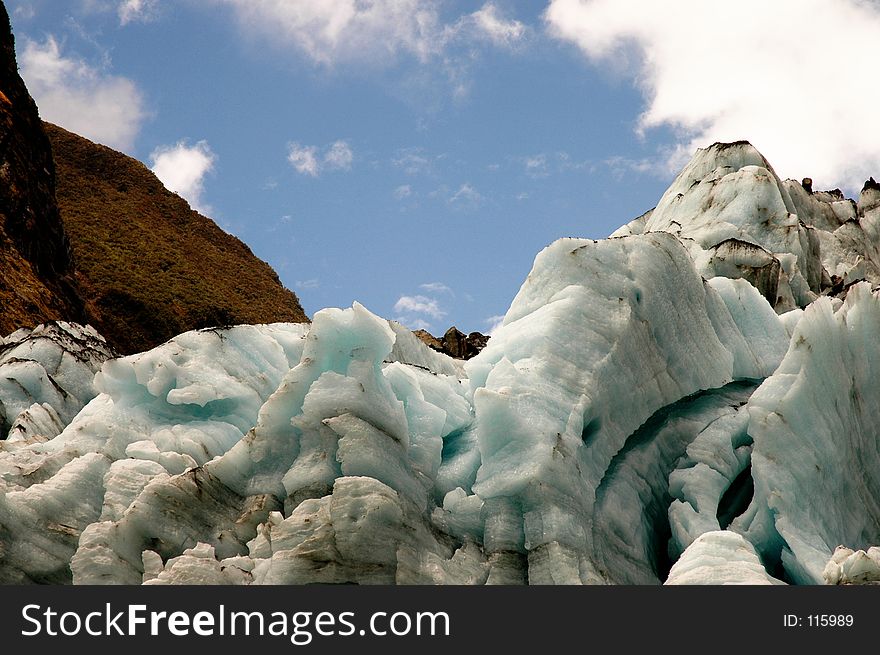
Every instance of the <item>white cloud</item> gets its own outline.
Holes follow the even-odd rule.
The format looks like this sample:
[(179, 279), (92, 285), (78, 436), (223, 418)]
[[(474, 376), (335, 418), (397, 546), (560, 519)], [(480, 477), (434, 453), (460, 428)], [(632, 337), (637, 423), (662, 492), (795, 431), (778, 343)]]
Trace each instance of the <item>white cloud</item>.
[(303, 290), (311, 290), (316, 289), (320, 287), (320, 283), (318, 279), (310, 279), (296, 282), (296, 288)]
[(90, 139), (121, 150), (130, 150), (147, 115), (142, 94), (135, 83), (124, 77), (112, 75), (90, 66), (83, 60), (64, 56), (57, 41), (51, 35), (42, 43), (25, 39), (24, 48), (19, 59), (21, 74), (38, 106), (43, 119), (57, 124)]
[(325, 170), (350, 170), (354, 157), (353, 151), (348, 143), (343, 140), (338, 140), (324, 148), (324, 153), (320, 155), (318, 146), (308, 145), (302, 145), (294, 141), (288, 145), (288, 161), (298, 173), (315, 177)]
[(488, 325), (486, 335), (490, 337), (494, 336), (497, 331), (502, 327), (503, 321), (505, 317), (504, 315), (496, 315), (485, 319), (485, 324)]
[(475, 29), (497, 46), (505, 46), (509, 47), (517, 43), (525, 36), (527, 29), (522, 22), (515, 20), (508, 20), (504, 18), (498, 8), (493, 2), (489, 2), (469, 17)]
[(158, 5), (157, 0), (123, 0), (118, 6), (117, 11), (121, 25), (126, 25), (132, 22), (147, 22), (155, 18)]
[(159, 146), (150, 155), (151, 169), (168, 189), (186, 199), (195, 210), (205, 214), (211, 213), (211, 208), (203, 203), (204, 178), (213, 168), (217, 158), (205, 141), (200, 141), (190, 147), (184, 139), (172, 146)]
[(420, 295), (408, 296), (403, 294), (397, 301), (394, 306), (394, 312), (399, 313), (424, 314), (436, 319), (440, 319), (446, 316), (446, 312), (441, 309), (436, 299)]
[(298, 143), (294, 142), (289, 144), (288, 149), (288, 160), (298, 173), (316, 177), (319, 172), (319, 166), (316, 146), (303, 146)]
[(505, 18), (494, 2), (487, 3), (477, 11), (446, 22), (440, 17), (440, 2), (420, 0), (215, 0), (213, 2), (231, 7), (242, 27), (252, 33), (292, 46), (317, 63), (331, 66), (341, 61), (387, 65), (399, 55), (410, 55), (424, 63), (435, 57), (444, 58), (453, 43), (488, 42), (497, 46), (509, 46), (521, 40), (528, 29), (520, 22)]
[(374, 60), (391, 57), (400, 52), (406, 52), (423, 59), (438, 50), (442, 32), (436, 6), (419, 0), (217, 0), (221, 3), (232, 7), (240, 23), (248, 30), (294, 46), (317, 63), (330, 64), (342, 60), (354, 61), (365, 58)]
[(343, 140), (336, 140), (329, 148), (324, 156), (324, 167), (333, 170), (350, 170), (353, 159), (353, 153), (348, 143)]
[(639, 120), (639, 130), (671, 125), (679, 137), (680, 151), (670, 161), (676, 164), (696, 148), (717, 141), (750, 140), (769, 160), (781, 175), (797, 178), (810, 175), (820, 187), (860, 188), (862, 180), (880, 171), (880, 130), (876, 130), (876, 107), (880, 106), (880, 85), (874, 83), (880, 52), (880, 4), (863, 0), (743, 0), (721, 3), (687, 0), (672, 3), (631, 0), (552, 0), (544, 16), (552, 34), (574, 43), (594, 62), (621, 66), (637, 82), (647, 105)]
[[(428, 319), (441, 320), (448, 314), (441, 307), (439, 302), (436, 298), (423, 295), (401, 295), (392, 309), (397, 315), (395, 320), (412, 330), (423, 329), (431, 332), (433, 323)], [(441, 290), (440, 287), (449, 288), (439, 283), (422, 284), (421, 289), (432, 288), (426, 290)]]

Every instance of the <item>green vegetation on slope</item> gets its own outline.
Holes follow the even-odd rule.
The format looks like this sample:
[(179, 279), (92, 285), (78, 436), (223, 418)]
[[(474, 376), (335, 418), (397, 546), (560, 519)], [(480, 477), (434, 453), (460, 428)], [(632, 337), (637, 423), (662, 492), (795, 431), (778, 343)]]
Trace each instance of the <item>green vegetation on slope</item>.
[(156, 176), (139, 161), (48, 123), (44, 123), (56, 159), (57, 201), (73, 253), (77, 285), (91, 323), (123, 354), (145, 350), (179, 333), (194, 328), (237, 323), (300, 322), (308, 320), (296, 296), (281, 285), (276, 273), (241, 241), (219, 228), (214, 222), (192, 210), (184, 199), (166, 190)]

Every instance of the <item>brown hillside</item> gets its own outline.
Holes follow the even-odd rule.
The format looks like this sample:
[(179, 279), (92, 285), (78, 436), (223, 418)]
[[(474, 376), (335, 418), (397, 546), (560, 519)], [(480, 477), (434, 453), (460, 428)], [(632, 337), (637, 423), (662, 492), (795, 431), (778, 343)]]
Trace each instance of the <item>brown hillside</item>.
[(184, 199), (168, 191), (149, 169), (137, 160), (48, 123), (43, 123), (54, 153), (56, 169), (56, 197), (76, 264), (76, 280), (90, 322), (122, 353), (143, 351), (188, 329), (236, 323), (303, 322), (308, 320), (296, 296), (281, 285), (276, 273), (241, 241), (220, 229), (214, 222), (192, 210)]
[(55, 174), (50, 145), (41, 125), (36, 107), (17, 71), (13, 39), (6, 8), (0, 2), (0, 335), (8, 334), (18, 328), (54, 319), (83, 320), (83, 306), (72, 285), (72, 263), (68, 241), (56, 206), (54, 190)]

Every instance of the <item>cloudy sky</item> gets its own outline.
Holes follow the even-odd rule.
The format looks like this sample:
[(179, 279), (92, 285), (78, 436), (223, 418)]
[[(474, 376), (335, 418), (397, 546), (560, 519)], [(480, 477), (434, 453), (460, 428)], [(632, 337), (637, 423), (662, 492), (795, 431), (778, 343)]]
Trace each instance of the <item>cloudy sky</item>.
[(455, 322), (461, 329), (487, 331), (508, 306), (540, 249), (562, 235), (600, 238), (652, 206), (693, 149), (720, 140), (752, 140), (784, 177), (813, 177), (816, 187), (839, 188), (853, 196), (869, 175), (880, 176), (880, 84), (876, 84), (880, 49), (879, 0), (668, 0), (477, 0), (8, 0), (21, 72), (44, 118), (145, 161), (167, 186), (250, 245), (300, 297), (308, 313), (358, 300), (378, 314), (439, 333)]

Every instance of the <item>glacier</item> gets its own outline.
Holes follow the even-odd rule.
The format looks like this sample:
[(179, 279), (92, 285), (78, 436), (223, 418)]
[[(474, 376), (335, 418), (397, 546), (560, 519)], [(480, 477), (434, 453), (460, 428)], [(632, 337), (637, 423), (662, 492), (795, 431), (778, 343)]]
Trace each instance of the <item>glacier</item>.
[(760, 153), (745, 141), (700, 149), (653, 209), (602, 240), (561, 238), (540, 252), (499, 328), (479, 355), (461, 362), (429, 348), (407, 329), (360, 306), (319, 310), (310, 324), (239, 325), (187, 332), (152, 350), (119, 359), (92, 328), (61, 322), (14, 333), (0, 341), (0, 582), (99, 584), (858, 584), (880, 581), (880, 403), (874, 382), (880, 374), (880, 240), (880, 191), (868, 184), (856, 202), (779, 177)]

